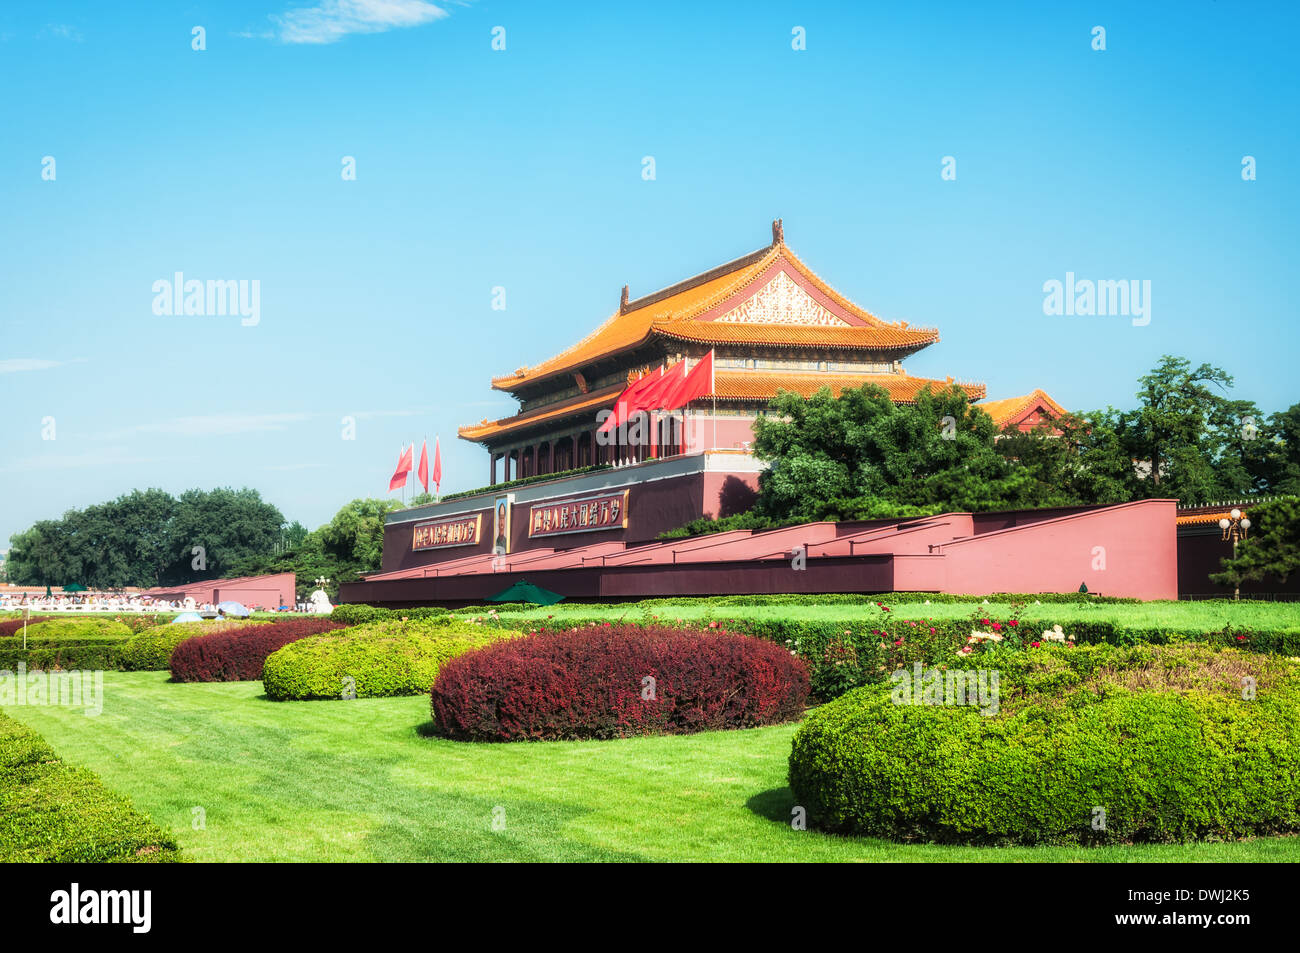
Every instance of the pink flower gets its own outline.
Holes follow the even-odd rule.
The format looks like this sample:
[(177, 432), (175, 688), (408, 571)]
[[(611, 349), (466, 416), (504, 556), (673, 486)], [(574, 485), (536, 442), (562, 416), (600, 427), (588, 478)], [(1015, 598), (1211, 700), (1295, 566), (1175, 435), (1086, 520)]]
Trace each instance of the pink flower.
[(894, 645), (896, 646), (900, 646), (904, 643), (902, 639), (897, 639), (899, 640), (895, 640)]
[(1012, 619), (1014, 620), (1009, 620), (1007, 624), (1012, 627), (1014, 627), (1018, 625), (1018, 624), (1017, 620)]
[(993, 631), (1000, 632), (1002, 627), (1000, 623), (994, 622), (992, 626)]
[(1034, 641), (1030, 643), (1030, 646), (1035, 648), (1040, 647), (1041, 643), (1038, 641)]

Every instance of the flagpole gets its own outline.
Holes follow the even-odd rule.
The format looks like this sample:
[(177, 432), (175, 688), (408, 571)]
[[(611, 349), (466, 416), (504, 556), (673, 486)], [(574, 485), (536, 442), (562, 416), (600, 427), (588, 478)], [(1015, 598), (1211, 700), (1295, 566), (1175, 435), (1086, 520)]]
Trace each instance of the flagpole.
[(713, 428), (714, 432), (714, 450), (718, 449), (717, 444), (716, 390), (716, 356), (715, 349), (711, 349), (709, 357), (710, 359), (710, 389), (712, 397)]

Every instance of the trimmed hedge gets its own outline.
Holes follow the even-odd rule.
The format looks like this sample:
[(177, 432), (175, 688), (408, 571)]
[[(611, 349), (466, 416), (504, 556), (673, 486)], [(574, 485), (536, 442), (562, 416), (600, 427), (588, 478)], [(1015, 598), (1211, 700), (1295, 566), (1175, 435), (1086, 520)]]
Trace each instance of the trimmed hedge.
[(133, 634), (126, 625), (111, 619), (56, 619), (29, 625), (27, 631), (27, 649), (23, 648), (21, 627), (17, 634), (0, 637), (0, 670), (15, 671), (21, 663), (29, 670), (107, 670), (117, 667), (116, 651)]
[(147, 628), (117, 647), (115, 658), (119, 669), (130, 671), (152, 671), (169, 670), (172, 653), (183, 642), (194, 637), (239, 629), (249, 625), (260, 625), (260, 623), (217, 621), (209, 621), (172, 624)]
[[(648, 599), (618, 603), (580, 603), (581, 609), (596, 612), (610, 612), (622, 615), (661, 612), (665, 604), (676, 606), (704, 605), (722, 607), (767, 606), (892, 605), (925, 603), (938, 604), (969, 604), (974, 607), (985, 602), (1011, 602), (1073, 605), (1078, 604), (1139, 604), (1143, 600), (1127, 597), (1109, 597), (1078, 593), (995, 594), (980, 596), (923, 592), (895, 592), (878, 594), (847, 593), (833, 594), (765, 594), (718, 596), (690, 596)], [(490, 605), (462, 607), (451, 611), (458, 615), (480, 615), (494, 610), (501, 611), (535, 610), (540, 607), (525, 603), (499, 603)]]
[[(34, 642), (56, 643), (82, 643), (98, 640), (125, 640), (133, 634), (131, 629), (123, 623), (114, 619), (102, 618), (58, 618), (39, 622), (27, 628), (28, 645)], [(21, 646), (21, 628), (15, 637)]]
[(948, 843), (1045, 844), (1153, 842), (1235, 838), (1300, 830), (1300, 664), (1292, 660), (1206, 645), (1042, 647), (1026, 650), (998, 648), (950, 664), (998, 672), (999, 700), (993, 715), (972, 704), (907, 703), (900, 681), (860, 688), (811, 713), (794, 736), (788, 778), (796, 799), (816, 825), (833, 832)]
[(92, 772), (65, 764), (36, 732), (0, 713), (0, 862), (164, 862), (177, 860), (179, 848), (174, 838), (135, 809), (129, 800), (106, 789)]
[(172, 652), (169, 665), (173, 680), (181, 682), (246, 681), (261, 678), (263, 664), (268, 656), (284, 646), (304, 638), (339, 629), (342, 625), (326, 617), (285, 619), (264, 624), (242, 625), (234, 629), (192, 637), (180, 643)]
[(790, 652), (768, 642), (729, 632), (608, 624), (561, 631), (545, 631), (480, 650), (447, 663), (431, 691), (431, 707), (438, 730), (450, 738), (484, 741), (614, 738), (650, 734), (675, 734), (772, 724), (793, 720), (803, 712), (809, 690), (807, 666)]
[(456, 656), (502, 639), (517, 637), (518, 632), (468, 623), (449, 624), (433, 620), (383, 620), (293, 643), (267, 657), (262, 677), (268, 697), (279, 700), (335, 699), (422, 694), (429, 691), (443, 664)]
[(423, 620), (449, 616), (449, 610), (439, 607), (421, 607), (397, 610), (360, 604), (342, 604), (334, 607), (330, 615), (332, 620), (349, 625), (355, 625), (388, 619), (410, 619)]

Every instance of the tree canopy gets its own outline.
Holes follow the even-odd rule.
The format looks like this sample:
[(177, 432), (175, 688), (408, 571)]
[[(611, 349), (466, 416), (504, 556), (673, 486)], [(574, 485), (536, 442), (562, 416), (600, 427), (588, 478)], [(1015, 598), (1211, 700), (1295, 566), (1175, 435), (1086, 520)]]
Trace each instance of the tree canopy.
[(767, 463), (753, 510), (719, 520), (700, 519), (669, 535), (687, 535), (736, 528), (756, 529), (814, 520), (917, 516), (943, 511), (972, 511), (1123, 502), (1142, 498), (1173, 497), (1188, 505), (1268, 493), (1300, 493), (1300, 403), (1267, 419), (1252, 402), (1230, 399), (1231, 377), (1219, 368), (1168, 355), (1138, 381), (1136, 408), (1070, 413), (1029, 433), (1009, 427), (999, 434), (993, 420), (957, 388), (921, 392), (913, 405), (895, 405), (880, 387), (846, 388), (835, 398), (828, 386), (809, 398), (782, 391), (755, 424), (754, 453)]
[(187, 490), (178, 499), (159, 489), (135, 490), (109, 502), (67, 511), (61, 519), (39, 521), (26, 531), (12, 535), (8, 572), (12, 582), (29, 585), (62, 585), (77, 583), (96, 589), (179, 584), (228, 575), (230, 567), (253, 554), (270, 550), (280, 535), (284, 519), (278, 508), (262, 500), (257, 490), (220, 488), (209, 491)]
[(1222, 560), (1223, 572), (1210, 574), (1210, 579), (1220, 585), (1236, 587), (1247, 581), (1258, 582), (1270, 577), (1284, 583), (1291, 574), (1300, 569), (1300, 497), (1286, 497), (1260, 503), (1251, 507), (1249, 516), (1252, 524), (1248, 537), (1238, 544), (1236, 557)]

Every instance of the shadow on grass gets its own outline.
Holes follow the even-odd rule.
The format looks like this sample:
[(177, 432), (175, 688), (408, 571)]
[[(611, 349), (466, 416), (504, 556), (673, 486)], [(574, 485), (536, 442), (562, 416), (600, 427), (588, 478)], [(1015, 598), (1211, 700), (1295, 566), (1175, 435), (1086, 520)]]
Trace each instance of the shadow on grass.
[(746, 800), (746, 806), (752, 813), (787, 827), (790, 823), (795, 802), (789, 786), (766, 790)]

